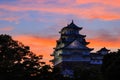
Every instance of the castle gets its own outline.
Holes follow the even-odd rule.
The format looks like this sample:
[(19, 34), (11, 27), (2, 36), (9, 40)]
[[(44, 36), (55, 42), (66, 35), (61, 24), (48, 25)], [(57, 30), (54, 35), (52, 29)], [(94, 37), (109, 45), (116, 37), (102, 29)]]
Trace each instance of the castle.
[(77, 27), (79, 26), (75, 25), (73, 21), (65, 27), (59, 32), (61, 36), (60, 36), (59, 40), (55, 41), (57, 42), (55, 49), (54, 47), (54, 52), (50, 55), (55, 57), (54, 58), (54, 59), (50, 61), (54, 64), (55, 67), (60, 67), (62, 69), (63, 73), (63, 74), (67, 74), (71, 75), (73, 74), (72, 70), (74, 67), (75, 66), (79, 66), (86, 65), (84, 66), (93, 65), (101, 65), (102, 63), (103, 56), (109, 52), (111, 50), (106, 49), (105, 47), (100, 49), (100, 50), (95, 53), (91, 53), (91, 52), (93, 49), (94, 48), (90, 48), (86, 46), (90, 43), (85, 40), (86, 35), (84, 35), (80, 34), (80, 30), (82, 30), (82, 27)]

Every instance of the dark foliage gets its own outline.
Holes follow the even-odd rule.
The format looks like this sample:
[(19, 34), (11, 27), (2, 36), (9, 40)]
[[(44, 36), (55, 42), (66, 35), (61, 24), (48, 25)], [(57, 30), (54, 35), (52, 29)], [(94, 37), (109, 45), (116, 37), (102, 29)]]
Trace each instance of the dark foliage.
[(104, 56), (103, 62), (101, 70), (104, 76), (104, 79), (107, 80), (120, 80), (120, 50), (119, 48), (117, 52), (111, 52), (111, 53)]
[(48, 68), (50, 67), (44, 64), (46, 63), (42, 62), (41, 63), (42, 56), (40, 55), (41, 56), (37, 56), (32, 52), (31, 52), (29, 47), (27, 46), (25, 46), (21, 43), (12, 39), (11, 36), (7, 35), (2, 35), (4, 34), (0, 35), (0, 80), (39, 80), (42, 76), (42, 74), (48, 74), (50, 68)]
[(81, 68), (79, 67), (75, 69), (74, 74), (74, 80), (102, 80), (102, 78), (101, 74), (100, 69), (97, 69), (99, 68), (95, 66), (93, 67), (85, 68)]

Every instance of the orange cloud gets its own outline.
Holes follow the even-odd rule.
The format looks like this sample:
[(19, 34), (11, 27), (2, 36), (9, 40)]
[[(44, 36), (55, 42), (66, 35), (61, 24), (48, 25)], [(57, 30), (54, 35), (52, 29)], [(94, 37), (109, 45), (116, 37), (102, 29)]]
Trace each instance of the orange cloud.
[[(57, 40), (54, 38), (48, 38), (38, 37), (32, 36), (22, 35), (20, 36), (15, 36), (14, 39), (19, 41), (23, 43), (25, 45), (26, 45), (30, 46), (31, 50), (32, 51), (38, 55), (42, 55), (41, 54), (43, 55), (43, 60), (47, 62), (49, 64), (50, 64), (49, 60), (50, 60), (53, 58), (49, 55), (53, 53), (53, 48), (55, 47), (56, 43), (55, 41)], [(120, 46), (119, 42), (120, 44), (120, 38), (116, 40), (109, 40), (109, 41), (105, 39), (105, 35), (104, 37), (96, 37), (87, 39), (88, 42), (89, 40), (90, 44), (88, 45), (90, 48), (94, 48), (96, 50), (94, 51), (101, 49), (99, 48), (105, 47), (109, 49), (111, 49), (111, 51), (113, 51), (119, 48)]]
[(19, 41), (23, 43), (25, 45), (30, 46), (31, 51), (38, 55), (43, 55), (43, 61), (46, 61), (48, 64), (50, 59), (51, 61), (52, 57), (49, 55), (52, 54), (53, 50), (53, 48), (55, 45), (55, 39), (47, 38), (38, 37), (30, 36), (20, 35), (22, 36), (15, 36), (14, 39)]
[(120, 44), (118, 43), (120, 43), (120, 39), (116, 41), (105, 41), (104, 38), (99, 39), (101, 38), (92, 38), (87, 40), (91, 43), (88, 45), (88, 46), (95, 49), (95, 51), (101, 49), (99, 48), (105, 47), (109, 49), (111, 49), (111, 51), (114, 51), (120, 48)]

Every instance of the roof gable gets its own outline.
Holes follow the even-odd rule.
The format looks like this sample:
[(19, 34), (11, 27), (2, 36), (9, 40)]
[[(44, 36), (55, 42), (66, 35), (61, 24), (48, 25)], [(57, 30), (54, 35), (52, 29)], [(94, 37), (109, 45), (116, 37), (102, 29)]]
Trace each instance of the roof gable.
[(73, 42), (66, 46), (66, 48), (84, 48), (85, 46), (81, 44), (78, 40), (74, 40)]

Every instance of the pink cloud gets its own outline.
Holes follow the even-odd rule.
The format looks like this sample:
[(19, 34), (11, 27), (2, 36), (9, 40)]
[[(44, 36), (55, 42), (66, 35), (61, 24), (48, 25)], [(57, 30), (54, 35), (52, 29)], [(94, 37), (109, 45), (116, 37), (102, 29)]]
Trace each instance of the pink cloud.
[(96, 2), (100, 2), (97, 0), (76, 0), (76, 3), (79, 4), (86, 4)]
[[(29, 14), (28, 14), (25, 12), (24, 12), (20, 14), (20, 13), (8, 11), (6, 12), (2, 11), (4, 12), (0, 13), (0, 20), (4, 21), (13, 22), (17, 24), (19, 24), (21, 19), (27, 20), (31, 20), (29, 16)], [(8, 7), (9, 7), (9, 6), (8, 5)], [(9, 14), (8, 15), (8, 13), (9, 13)]]
[[(93, 0), (91, 1), (87, 0), (83, 1), (79, 0), (76, 0), (76, 3), (74, 0), (74, 4), (72, 0), (66, 1), (64, 0), (60, 1), (56, 1), (58, 2), (57, 4), (49, 3), (46, 4), (46, 2), (49, 2), (46, 0), (39, 0), (41, 1), (37, 0), (38, 1), (30, 0), (31, 1), (24, 0), (26, 1), (22, 0), (22, 2), (21, 0), (22, 4), (14, 5), (5, 5), (7, 4), (0, 5), (0, 8), (3, 9), (10, 11), (20, 12), (20, 11), (24, 12), (25, 11), (36, 11), (46, 13), (51, 13), (63, 15), (70, 15), (68, 14), (74, 15), (80, 18), (94, 19), (99, 18), (97, 19), (110, 20), (115, 20), (120, 19), (120, 15), (119, 15), (120, 13), (116, 11), (111, 11), (108, 9), (120, 8), (119, 3), (119, 1), (118, 0), (114, 2), (108, 1)], [(94, 5), (89, 7), (83, 8), (77, 6), (80, 6), (82, 4), (87, 4), (90, 3), (97, 3)], [(61, 3), (68, 3), (67, 5), (63, 5), (63, 7)], [(100, 5), (95, 5), (98, 4)]]
[(104, 5), (114, 7), (118, 7), (119, 8), (120, 7), (119, 2), (120, 4), (120, 0), (114, 0), (116, 1), (108, 0), (104, 0), (106, 1), (100, 0), (76, 0), (77, 5), (78, 4), (82, 4), (95, 3)]
[(6, 27), (4, 27), (0, 28), (0, 31), (12, 31), (14, 28), (10, 26)]
[(2, 20), (12, 22), (18, 22), (19, 18), (17, 17), (2, 17), (4, 18), (0, 18), (0, 20)]

